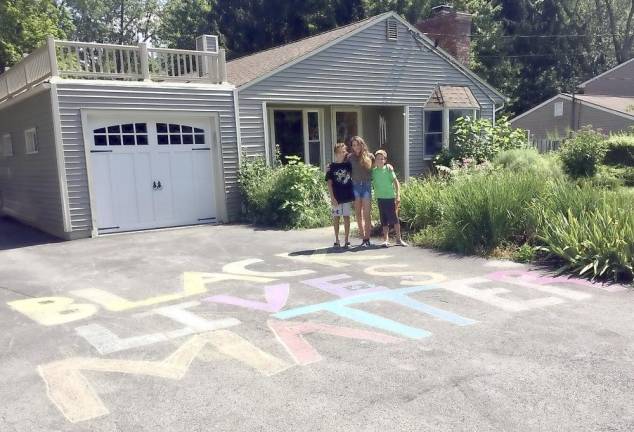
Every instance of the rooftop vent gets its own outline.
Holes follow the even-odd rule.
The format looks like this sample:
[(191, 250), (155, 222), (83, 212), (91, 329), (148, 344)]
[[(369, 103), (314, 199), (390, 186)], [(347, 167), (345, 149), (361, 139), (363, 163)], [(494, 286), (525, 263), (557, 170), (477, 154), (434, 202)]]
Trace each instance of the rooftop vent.
[(388, 19), (386, 22), (386, 32), (387, 40), (395, 41), (398, 40), (398, 25), (396, 20), (392, 19)]

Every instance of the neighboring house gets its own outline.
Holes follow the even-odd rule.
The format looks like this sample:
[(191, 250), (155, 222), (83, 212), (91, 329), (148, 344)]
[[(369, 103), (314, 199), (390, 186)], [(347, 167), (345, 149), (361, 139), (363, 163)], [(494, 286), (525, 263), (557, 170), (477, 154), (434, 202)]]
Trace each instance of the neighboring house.
[(513, 127), (527, 129), (534, 142), (547, 141), (558, 141), (567, 136), (570, 131), (579, 129), (587, 125), (608, 132), (614, 132), (627, 131), (634, 126), (634, 58), (612, 69), (579, 85), (579, 94), (560, 94), (552, 98), (511, 120)]
[[(402, 179), (424, 173), (436, 153), (449, 144), (451, 123), (460, 115), (476, 115), (493, 120), (506, 99), (441, 48), (395, 13), (387, 13), (289, 44), (232, 61), (224, 65), (224, 54), (213, 37), (200, 37), (197, 51), (52, 41), (0, 77), (0, 201), (2, 211), (52, 234), (69, 239), (121, 231), (236, 220), (241, 208), (237, 177), (241, 157), (264, 156), (271, 162), (277, 147), (282, 156), (294, 155), (323, 168), (332, 160), (333, 145), (358, 134), (366, 138), (372, 150), (384, 147)], [(439, 29), (438, 20), (446, 19), (448, 32), (457, 18), (463, 22), (466, 16), (444, 7), (437, 9), (433, 29)]]

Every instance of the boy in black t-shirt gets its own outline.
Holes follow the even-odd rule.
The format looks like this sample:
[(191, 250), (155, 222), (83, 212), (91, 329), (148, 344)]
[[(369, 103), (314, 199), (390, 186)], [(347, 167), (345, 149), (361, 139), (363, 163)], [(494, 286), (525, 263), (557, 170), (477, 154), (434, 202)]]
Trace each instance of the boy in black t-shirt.
[(326, 177), (332, 205), (333, 224), (335, 236), (334, 247), (340, 247), (339, 234), (340, 216), (344, 217), (345, 239), (344, 247), (348, 248), (350, 244), (349, 240), (351, 205), (354, 199), (353, 187), (351, 177), (352, 165), (345, 159), (347, 152), (345, 143), (339, 143), (335, 146), (334, 153), (335, 161), (330, 164)]

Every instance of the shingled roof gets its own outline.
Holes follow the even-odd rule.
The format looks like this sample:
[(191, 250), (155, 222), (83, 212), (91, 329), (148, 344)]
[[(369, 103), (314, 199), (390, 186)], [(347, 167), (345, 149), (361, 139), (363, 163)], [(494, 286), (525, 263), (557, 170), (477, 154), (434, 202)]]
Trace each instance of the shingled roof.
[(621, 97), (613, 96), (591, 95), (585, 95), (581, 94), (574, 96), (579, 100), (586, 103), (619, 112), (620, 113), (634, 117), (634, 97)]
[(461, 108), (479, 108), (480, 106), (477, 100), (474, 96), (469, 87), (461, 86), (438, 86), (433, 93), (426, 105), (427, 108), (434, 107)]
[(390, 15), (390, 12), (375, 16), (310, 37), (291, 43), (263, 51), (236, 59), (227, 63), (227, 76), (229, 82), (239, 87), (271, 72), (282, 66), (308, 54), (327, 44), (352, 32), (372, 21), (378, 21), (385, 16)]

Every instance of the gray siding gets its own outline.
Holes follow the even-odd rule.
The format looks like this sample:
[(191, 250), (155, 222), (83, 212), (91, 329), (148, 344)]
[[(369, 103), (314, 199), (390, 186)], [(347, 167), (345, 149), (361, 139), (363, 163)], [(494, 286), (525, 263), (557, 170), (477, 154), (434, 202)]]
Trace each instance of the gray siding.
[[(0, 107), (0, 147), (5, 134), (11, 134), (14, 156), (4, 158), (0, 150), (0, 207), (3, 212), (56, 236), (63, 237), (64, 233), (62, 202), (60, 193), (50, 89), (41, 86), (37, 90), (45, 89), (33, 95), (23, 94), (23, 100), (8, 104), (5, 108)], [(36, 128), (39, 145), (38, 153), (26, 155), (24, 131), (31, 128)]]
[[(379, 21), (373, 25), (300, 62), (293, 65), (239, 92), (242, 148), (248, 154), (264, 154), (264, 128), (262, 114), (262, 102), (338, 105), (406, 105), (423, 106), (437, 84), (469, 86), (481, 105), (483, 118), (492, 118), (494, 110), (493, 93), (475, 80), (468, 77), (440, 55), (416, 41), (406, 26), (399, 22), (399, 32), (398, 41), (386, 41), (386, 21)], [(410, 131), (411, 165), (410, 175), (416, 175), (422, 165), (419, 154), (422, 148), (422, 135)], [(410, 128), (419, 129), (423, 126), (411, 123), (422, 122), (422, 117), (414, 108), (410, 121)]]
[[(546, 104), (532, 112), (512, 122), (513, 127), (529, 130), (531, 135), (535, 139), (556, 139), (565, 137), (572, 128), (571, 116), (572, 114), (572, 104), (570, 100), (566, 98), (559, 97)], [(578, 129), (584, 126), (590, 126), (601, 129), (605, 132), (614, 132), (623, 131), (634, 125), (634, 121), (618, 115), (607, 112), (577, 103), (576, 108), (575, 121), (574, 126)], [(558, 102), (564, 102), (563, 117), (554, 117), (554, 105)]]
[(220, 120), (220, 138), (222, 147), (223, 173), (227, 203), (227, 211), (230, 219), (236, 218), (240, 210), (239, 192), (237, 186), (238, 159), (233, 96), (233, 90), (184, 85), (180, 86), (158, 84), (150, 86), (146, 85), (118, 85), (114, 83), (99, 83), (94, 81), (78, 82), (66, 82), (60, 81), (57, 86), (58, 90), (64, 157), (68, 189), (71, 226), (73, 232), (80, 232), (88, 235), (91, 229), (91, 214), (81, 118), (81, 109), (125, 108), (143, 111), (148, 110), (190, 111), (218, 113)]
[(619, 68), (608, 73), (587, 84), (584, 88), (584, 94), (602, 95), (623, 96), (634, 96), (634, 60), (633, 60)]
[(425, 172), (424, 147), (424, 105), (412, 106), (409, 107), (409, 142), (410, 140), (409, 155), (410, 175), (413, 176), (419, 175)]

